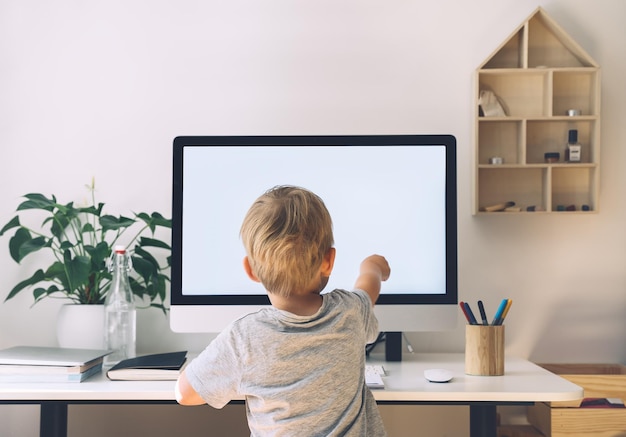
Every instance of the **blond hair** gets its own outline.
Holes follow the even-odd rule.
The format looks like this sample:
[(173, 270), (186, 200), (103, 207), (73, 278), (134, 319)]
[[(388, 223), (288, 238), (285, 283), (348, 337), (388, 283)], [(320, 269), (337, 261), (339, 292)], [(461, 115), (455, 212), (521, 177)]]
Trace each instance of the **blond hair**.
[(243, 222), (240, 233), (252, 270), (268, 292), (286, 297), (295, 292), (311, 292), (306, 289), (317, 276), (325, 255), (333, 246), (332, 220), (328, 211), (321, 198), (315, 194), (303, 188), (291, 186), (278, 186), (269, 190), (258, 198), (250, 208)]

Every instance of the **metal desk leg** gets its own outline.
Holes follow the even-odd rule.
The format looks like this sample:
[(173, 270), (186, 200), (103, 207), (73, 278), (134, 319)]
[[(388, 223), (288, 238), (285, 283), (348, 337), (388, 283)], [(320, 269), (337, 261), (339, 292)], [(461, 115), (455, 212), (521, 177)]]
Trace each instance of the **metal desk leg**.
[(40, 437), (67, 437), (68, 402), (60, 401), (45, 401), (41, 403), (40, 410)]
[(497, 433), (497, 413), (495, 404), (470, 404), (470, 437), (496, 437)]

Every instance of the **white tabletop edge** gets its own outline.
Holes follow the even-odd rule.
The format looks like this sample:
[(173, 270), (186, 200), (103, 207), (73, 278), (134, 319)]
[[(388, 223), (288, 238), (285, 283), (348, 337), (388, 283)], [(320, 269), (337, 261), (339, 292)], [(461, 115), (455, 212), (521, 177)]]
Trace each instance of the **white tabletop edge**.
[[(506, 356), (505, 362), (505, 374), (501, 376), (469, 376), (464, 373), (464, 354), (406, 354), (401, 363), (388, 363), (374, 357), (370, 362), (384, 365), (388, 375), (384, 377), (386, 388), (372, 390), (375, 399), (380, 402), (498, 402), (502, 403), (568, 401), (581, 399), (584, 394), (582, 388), (526, 360)], [(14, 401), (93, 401), (113, 402), (134, 401), (175, 401), (174, 381), (111, 381), (102, 373), (80, 383), (0, 383), (0, 403)], [(423, 371), (428, 368), (445, 368), (453, 372), (454, 378), (449, 383), (429, 383), (423, 376)]]

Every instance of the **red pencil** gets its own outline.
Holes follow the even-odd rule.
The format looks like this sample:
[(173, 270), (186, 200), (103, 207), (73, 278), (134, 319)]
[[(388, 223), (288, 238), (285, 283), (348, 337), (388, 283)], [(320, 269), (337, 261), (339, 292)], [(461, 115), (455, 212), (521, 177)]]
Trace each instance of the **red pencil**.
[(467, 312), (465, 305), (463, 301), (462, 301), (458, 303), (464, 315), (468, 322), (469, 323), (471, 324), (471, 320), (469, 315)]

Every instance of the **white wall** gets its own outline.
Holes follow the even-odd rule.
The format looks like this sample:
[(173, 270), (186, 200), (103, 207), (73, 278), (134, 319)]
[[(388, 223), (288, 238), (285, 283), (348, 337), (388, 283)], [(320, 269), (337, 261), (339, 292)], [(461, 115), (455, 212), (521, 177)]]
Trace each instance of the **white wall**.
[[(626, 101), (625, 2), (618, 0), (441, 0), (435, 3), (416, 0), (263, 0), (195, 1), (113, 0), (107, 2), (0, 0), (0, 227), (12, 217), (20, 195), (30, 192), (54, 193), (64, 201), (80, 201), (87, 196), (83, 186), (95, 175), (99, 198), (113, 214), (135, 210), (157, 210), (170, 215), (171, 143), (176, 134), (314, 134), (449, 133), (457, 136), (459, 169), (459, 299), (472, 302), (482, 298), (492, 310), (503, 296), (515, 301), (507, 322), (507, 352), (538, 361), (626, 362), (625, 204), (626, 129), (623, 105)], [(473, 72), (540, 4), (602, 67), (602, 164), (600, 213), (582, 216), (551, 215), (475, 217), (471, 215), (471, 187), (473, 160)], [(32, 299), (25, 295), (0, 305), (0, 348), (18, 344), (55, 345), (54, 324), (60, 302), (48, 301), (31, 308)], [(139, 351), (199, 348), (208, 340), (205, 336), (172, 334), (159, 312), (144, 311), (139, 320)], [(453, 332), (409, 335), (414, 348), (421, 351), (463, 351), (463, 323)], [(0, 242), (0, 299), (30, 271), (28, 265), (18, 266), (9, 258), (6, 236)], [(0, 407), (0, 435), (28, 428), (32, 407)], [(441, 429), (438, 435), (459, 435)], [(404, 435), (399, 424), (393, 435)]]

